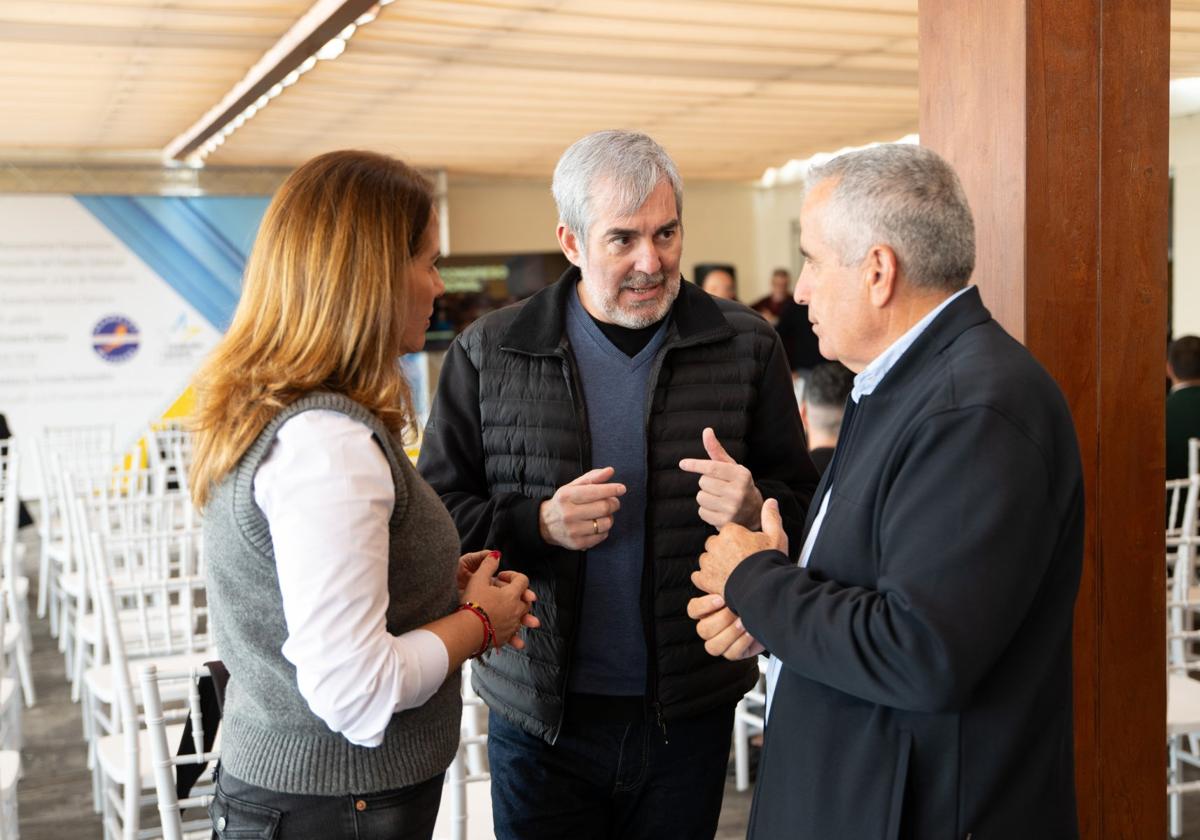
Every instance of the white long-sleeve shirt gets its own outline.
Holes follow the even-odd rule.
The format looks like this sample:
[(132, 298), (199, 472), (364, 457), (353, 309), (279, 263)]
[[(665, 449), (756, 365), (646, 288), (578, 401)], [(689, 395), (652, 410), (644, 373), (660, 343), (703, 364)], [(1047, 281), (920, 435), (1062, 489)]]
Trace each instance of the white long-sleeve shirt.
[(436, 635), (420, 628), (395, 637), (387, 632), (389, 523), (394, 504), (394, 482), (387, 459), (365, 425), (334, 411), (312, 410), (286, 420), (254, 478), (254, 497), (269, 524), (288, 632), (282, 653), (296, 668), (299, 690), (313, 711), (332, 729), (359, 746), (379, 746), (393, 713), (425, 704), (445, 680), (450, 662), (446, 647)]

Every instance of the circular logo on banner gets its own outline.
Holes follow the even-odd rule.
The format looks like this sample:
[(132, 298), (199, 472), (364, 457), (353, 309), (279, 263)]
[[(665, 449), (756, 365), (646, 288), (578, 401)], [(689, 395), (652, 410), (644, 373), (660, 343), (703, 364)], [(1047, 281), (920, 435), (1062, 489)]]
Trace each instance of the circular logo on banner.
[(110, 315), (100, 320), (93, 329), (92, 334), (93, 349), (101, 359), (110, 362), (120, 362), (128, 360), (135, 354), (140, 344), (139, 333), (135, 324), (129, 319), (119, 315)]

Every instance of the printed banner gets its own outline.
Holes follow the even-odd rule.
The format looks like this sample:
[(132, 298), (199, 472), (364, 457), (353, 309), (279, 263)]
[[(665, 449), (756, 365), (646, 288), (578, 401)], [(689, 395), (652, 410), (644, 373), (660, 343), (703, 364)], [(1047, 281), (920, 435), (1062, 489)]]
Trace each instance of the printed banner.
[(236, 304), (244, 263), (267, 200), (263, 198), (225, 198), (95, 197), (0, 195), (0, 412), (5, 414), (22, 452), (22, 496), (35, 497), (40, 491), (40, 476), (32, 442), (46, 427), (111, 425), (118, 448), (132, 447), (153, 421), (179, 400), (198, 364), (217, 341)]

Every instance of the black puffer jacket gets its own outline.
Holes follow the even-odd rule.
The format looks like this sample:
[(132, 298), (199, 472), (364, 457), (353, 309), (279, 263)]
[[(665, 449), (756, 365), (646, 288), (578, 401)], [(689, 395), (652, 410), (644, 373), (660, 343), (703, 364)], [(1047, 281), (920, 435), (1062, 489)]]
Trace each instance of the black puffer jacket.
[[(565, 330), (565, 306), (580, 276), (574, 267), (552, 286), (521, 303), (481, 318), (453, 342), (445, 360), (419, 460), (420, 471), (438, 492), (457, 523), (464, 551), (492, 548), (502, 551), (502, 567), (525, 572), (539, 598), (536, 609), (542, 628), (527, 633), (523, 652), (507, 648), (490, 654), (474, 668), (474, 686), (494, 712), (553, 744), (559, 732), (581, 601), (586, 554), (544, 544), (538, 532), (538, 509), (557, 489), (593, 467), (586, 412)], [(709, 425), (732, 457), (750, 469), (764, 498), (777, 497), (794, 552), (798, 550), (806, 510), (819, 477), (808, 458), (783, 348), (772, 328), (742, 304), (715, 300), (692, 284), (683, 281), (663, 346), (654, 362), (647, 418), (647, 547), (642, 597), (649, 654), (648, 693), (664, 723), (735, 703), (757, 678), (755, 661), (733, 663), (707, 655), (686, 610), (687, 601), (699, 593), (689, 579), (706, 539), (714, 530), (698, 517), (698, 476), (679, 470), (682, 457), (705, 458), (701, 430)]]

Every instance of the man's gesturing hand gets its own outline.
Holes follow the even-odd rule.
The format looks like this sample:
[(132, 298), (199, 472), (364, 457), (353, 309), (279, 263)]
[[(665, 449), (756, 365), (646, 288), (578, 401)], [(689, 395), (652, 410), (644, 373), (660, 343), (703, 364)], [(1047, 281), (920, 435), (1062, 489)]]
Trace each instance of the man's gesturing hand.
[(700, 519), (719, 528), (733, 521), (749, 528), (756, 527), (759, 513), (763, 500), (748, 469), (734, 461), (721, 445), (712, 429), (706, 427), (702, 433), (702, 441), (709, 459), (682, 459), (679, 464), (682, 470), (700, 475), (697, 498)]
[(605, 540), (613, 525), (614, 516), (620, 505), (619, 497), (627, 491), (623, 484), (609, 482), (615, 472), (611, 466), (589, 471), (558, 489), (552, 498), (540, 504), (539, 527), (544, 542), (576, 550), (587, 550)]
[(691, 575), (692, 582), (704, 592), (724, 597), (726, 581), (735, 568), (748, 557), (760, 551), (774, 549), (787, 553), (788, 542), (776, 500), (770, 499), (762, 505), (761, 518), (762, 532), (752, 532), (734, 522), (722, 527), (717, 535), (709, 537), (705, 544), (705, 551), (699, 558), (700, 569)]

